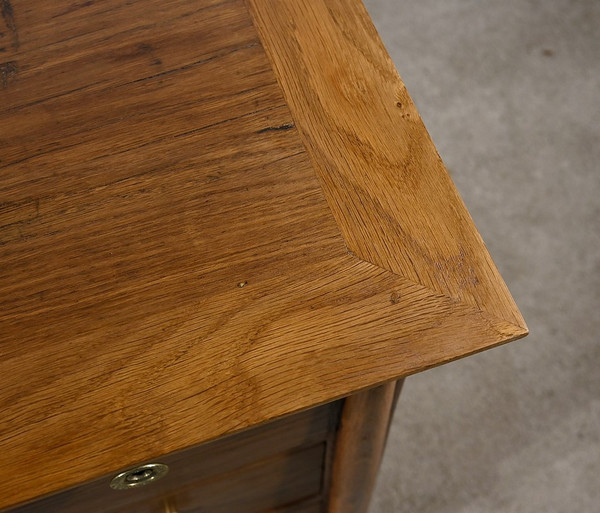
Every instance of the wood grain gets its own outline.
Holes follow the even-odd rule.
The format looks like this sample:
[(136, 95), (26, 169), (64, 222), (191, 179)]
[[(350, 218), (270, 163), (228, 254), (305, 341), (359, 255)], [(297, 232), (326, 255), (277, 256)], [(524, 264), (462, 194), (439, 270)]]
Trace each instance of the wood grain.
[(272, 509), (261, 513), (323, 513), (323, 503), (320, 497), (310, 499), (301, 501), (292, 505), (287, 506), (283, 508)]
[(117, 504), (107, 504), (104, 508), (92, 510), (96, 513), (127, 513), (133, 511), (144, 513), (229, 513), (234, 511), (241, 513), (254, 513), (280, 510), (287, 511), (286, 505), (299, 505), (318, 494), (321, 480), (321, 467), (324, 450), (323, 444), (265, 460), (229, 473), (216, 476), (209, 480), (196, 481), (185, 488), (176, 490), (164, 499), (158, 498), (135, 503), (124, 506)]
[(322, 0), (308, 1), (248, 0), (264, 45), (323, 188), (326, 197), (350, 251), (360, 258), (440, 293), (493, 314), (515, 325), (515, 332), (526, 332), (524, 322), (485, 247), (372, 23), (360, 0)]
[[(110, 489), (109, 485), (115, 473), (11, 510), (11, 513), (78, 513), (84, 504), (86, 509), (95, 513), (141, 508), (140, 503), (164, 512), (162, 506), (165, 501), (175, 504), (180, 494), (189, 496), (189, 490), (206, 481), (227, 481), (225, 476), (236, 474), (242, 469), (273, 458), (278, 459), (289, 455), (290, 465), (294, 464), (292, 455), (302, 450), (326, 444), (328, 452), (334, 441), (340, 413), (341, 400), (315, 408), (218, 440), (182, 451), (161, 456), (159, 461), (169, 467), (168, 474), (151, 485), (123, 491)], [(271, 490), (275, 490), (282, 480), (280, 475), (269, 475), (272, 480)], [(320, 459), (322, 467), (326, 463)]]
[(232, 512), (251, 513), (279, 507), (312, 497), (319, 492), (322, 476), (322, 464), (325, 448), (322, 444), (258, 463), (229, 474), (217, 476), (213, 480), (195, 483), (184, 491), (177, 494), (174, 503), (178, 513), (228, 513)]
[[(94, 2), (3, 0), (3, 32), (10, 36), (0, 63), (0, 428), (0, 510), (113, 472), (351, 394), (361, 390), (523, 336), (527, 332), (408, 99), (403, 96), (409, 118), (385, 96), (400, 83), (362, 8), (356, 3), (282, 2), (254, 1), (250, 3), (259, 34), (243, 1), (151, 0)], [(338, 86), (343, 109), (323, 93), (330, 82)], [(321, 45), (307, 44), (311, 33)]]

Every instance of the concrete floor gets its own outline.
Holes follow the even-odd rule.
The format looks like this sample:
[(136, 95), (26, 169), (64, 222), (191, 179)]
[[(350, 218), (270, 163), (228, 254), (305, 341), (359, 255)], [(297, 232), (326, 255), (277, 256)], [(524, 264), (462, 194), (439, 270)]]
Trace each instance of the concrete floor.
[(600, 512), (600, 239), (600, 2), (596, 0), (365, 0), (368, 9), (472, 215), (531, 330), (529, 338), (408, 378), (398, 407), (370, 513)]

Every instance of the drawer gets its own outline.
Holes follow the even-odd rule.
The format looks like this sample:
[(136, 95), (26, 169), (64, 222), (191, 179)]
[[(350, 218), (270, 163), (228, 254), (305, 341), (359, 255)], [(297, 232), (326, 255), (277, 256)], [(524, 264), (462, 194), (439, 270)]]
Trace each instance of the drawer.
[(304, 500), (282, 508), (279, 508), (266, 511), (263, 513), (324, 513), (324, 501), (321, 495), (307, 500)]
[(173, 499), (173, 504), (177, 513), (228, 513), (233, 512), (258, 513), (306, 499), (319, 493), (322, 483), (325, 453), (325, 442), (316, 446), (298, 451), (291, 454), (285, 454), (231, 473), (219, 476), (202, 483), (198, 483), (178, 492)]
[(177, 513), (215, 513), (228, 511), (261, 513), (318, 494), (322, 485), (327, 446), (333, 439), (340, 411), (340, 400), (323, 406), (299, 413), (241, 433), (155, 459), (169, 467), (169, 471), (165, 477), (146, 486), (124, 490), (113, 490), (108, 486), (114, 474), (83, 485), (10, 510), (13, 513), (80, 513), (84, 508), (87, 513), (126, 513), (133, 509), (140, 513), (165, 513), (165, 501), (171, 501), (176, 507)]
[(168, 496), (141, 503), (131, 504), (110, 509), (108, 513), (130, 513), (133, 509), (138, 513), (163, 513), (167, 512), (188, 513), (264, 513), (268, 512), (287, 513), (301, 512), (312, 505), (308, 501), (320, 493), (323, 476), (323, 465), (326, 448), (324, 442), (315, 446), (284, 454), (256, 463), (240, 469), (198, 482), (190, 483), (184, 488), (171, 491)]

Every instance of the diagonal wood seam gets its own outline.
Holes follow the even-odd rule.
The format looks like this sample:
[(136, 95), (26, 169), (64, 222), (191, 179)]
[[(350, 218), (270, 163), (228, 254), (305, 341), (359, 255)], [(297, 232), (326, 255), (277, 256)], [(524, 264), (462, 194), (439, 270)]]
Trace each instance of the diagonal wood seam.
[[(457, 298), (446, 295), (441, 293), (413, 280), (368, 261), (361, 258), (348, 249), (349, 256), (361, 264), (366, 270), (370, 268), (375, 272), (391, 275), (398, 279), (401, 283), (399, 288), (406, 287), (404, 288), (413, 287), (423, 292), (427, 298), (437, 302), (451, 302), (455, 310), (464, 312), (466, 315), (477, 318), (494, 332), (498, 336), (496, 340), (491, 343), (481, 340), (482, 347), (476, 349), (467, 353), (463, 353), (454, 357), (424, 368), (418, 369), (421, 370), (471, 354), (493, 346), (499, 345), (522, 338), (528, 334), (527, 327), (520, 326), (482, 309), (473, 306)], [(400, 294), (398, 300), (402, 301), (402, 295)]]
[[(477, 315), (496, 327), (503, 334), (503, 338), (502, 342), (498, 342), (492, 345), (505, 343), (519, 339), (527, 335), (529, 331), (525, 323), (521, 325), (510, 321), (501, 317), (482, 308), (470, 304), (456, 297), (445, 294), (422, 283), (414, 280), (391, 269), (383, 266), (359, 254), (350, 245), (335, 217), (330, 205), (329, 198), (326, 199), (329, 207), (329, 214), (333, 217), (340, 234), (340, 238), (344, 242), (348, 255), (357, 261), (378, 271), (390, 274), (402, 280), (407, 284), (417, 287), (426, 292), (429, 297), (433, 298), (449, 300), (455, 303), (456, 307), (467, 311), (472, 315)], [(306, 141), (301, 130), (298, 130), (300, 137), (306, 150)], [(310, 161), (314, 164), (311, 152), (307, 150)], [(319, 181), (321, 188), (323, 187), (321, 180)], [(460, 356), (467, 356), (466, 353)], [(315, 173), (318, 177), (316, 170)]]
[[(421, 288), (425, 293), (425, 290), (430, 297), (449, 300), (474, 315), (480, 315), (493, 323), (497, 323), (500, 326), (504, 326), (507, 335), (511, 337), (507, 342), (526, 336), (529, 332), (526, 324), (520, 325), (488, 311), (470, 304), (456, 297), (444, 294), (421, 283), (413, 280), (394, 271), (363, 258), (355, 253), (346, 245), (348, 253), (354, 258), (359, 261), (383, 272), (391, 274), (406, 281), (410, 285)], [(342, 235), (344, 241), (346, 242)]]
[[(329, 207), (330, 212), (336, 223), (349, 254), (354, 258), (382, 271), (393, 274), (413, 285), (422, 287), (429, 295), (447, 299), (468, 309), (474, 314), (483, 315), (491, 322), (501, 324), (505, 333), (505, 342), (526, 336), (529, 331), (515, 306), (514, 317), (517, 321), (506, 319), (483, 308), (475, 299), (473, 304), (441, 291), (403, 274), (389, 266), (385, 266), (385, 257), (378, 262), (371, 256), (362, 251), (349, 237), (348, 229), (344, 230), (334, 211), (335, 196), (327, 191), (326, 178), (332, 180), (332, 176), (327, 176), (327, 164), (325, 155), (319, 155), (319, 148), (312, 148), (310, 134), (303, 125), (303, 121), (296, 111), (299, 105), (294, 105), (295, 98), (290, 97), (291, 93), (288, 89), (283, 72), (278, 67), (272, 46), (267, 39), (269, 27), (263, 26), (264, 19), (273, 14), (268, 12), (269, 8), (263, 5), (269, 4), (269, 0), (245, 0), (246, 7), (252, 18), (264, 50), (271, 64), (274, 73), (299, 135)], [(498, 281), (498, 288), (505, 288), (499, 292), (507, 294), (511, 301), (510, 295), (496, 269), (491, 262), (491, 271), (496, 274)], [(384, 57), (392, 67), (396, 77), (402, 86), (401, 81), (380, 41)], [(419, 122), (423, 124), (406, 92), (406, 98)], [(404, 257), (411, 261), (410, 247), (404, 253)], [(476, 236), (483, 245), (479, 235), (473, 225)], [(285, 68), (289, 74), (291, 68)], [(463, 204), (459, 197), (458, 201)]]

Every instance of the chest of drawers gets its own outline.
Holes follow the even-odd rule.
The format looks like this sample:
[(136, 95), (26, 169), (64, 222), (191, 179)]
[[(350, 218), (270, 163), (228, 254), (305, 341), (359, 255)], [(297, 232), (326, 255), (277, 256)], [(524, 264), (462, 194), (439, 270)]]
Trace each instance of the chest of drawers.
[[(366, 507), (401, 379), (405, 376), (526, 335), (526, 326), (485, 248), (367, 14), (358, 0), (158, 0), (93, 2), (2, 0), (0, 51), (0, 408), (0, 509), (8, 511), (173, 512), (360, 512)], [(171, 468), (163, 478), (131, 490), (112, 490), (111, 477), (132, 468), (131, 481), (148, 478), (137, 466), (155, 462)]]

